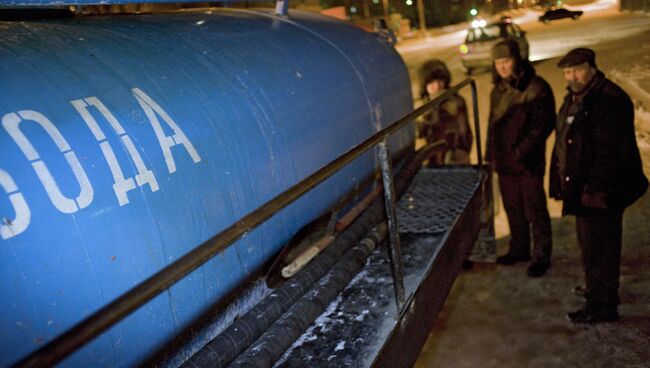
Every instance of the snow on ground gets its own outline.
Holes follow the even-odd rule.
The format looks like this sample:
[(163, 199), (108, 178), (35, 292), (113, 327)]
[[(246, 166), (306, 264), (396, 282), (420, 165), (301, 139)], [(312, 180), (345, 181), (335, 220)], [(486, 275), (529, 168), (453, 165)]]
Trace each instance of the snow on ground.
[(616, 0), (599, 0), (592, 3), (576, 6), (566, 5), (565, 8), (572, 10), (581, 10), (585, 12), (589, 12), (610, 9), (617, 6), (618, 4)]
[[(604, 63), (608, 77), (617, 83), (630, 94), (635, 106), (635, 125), (637, 136), (637, 141), (641, 150), (644, 151), (650, 150), (650, 40), (647, 40), (631, 47), (621, 50), (613, 60), (605, 60)], [(644, 164), (645, 168), (650, 168), (650, 159), (645, 159)], [(645, 35), (650, 38), (650, 32)]]

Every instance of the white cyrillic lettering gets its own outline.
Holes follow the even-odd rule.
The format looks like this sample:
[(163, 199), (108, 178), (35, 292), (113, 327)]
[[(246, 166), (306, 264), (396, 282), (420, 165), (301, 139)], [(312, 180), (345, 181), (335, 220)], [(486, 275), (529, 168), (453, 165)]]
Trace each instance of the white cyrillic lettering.
[[(23, 110), (16, 113), (9, 113), (3, 116), (2, 121), (3, 127), (14, 140), (32, 165), (54, 206), (63, 213), (72, 213), (88, 206), (93, 201), (93, 188), (76, 155), (60, 132), (52, 122), (39, 112), (28, 110)], [(64, 155), (80, 187), (80, 193), (74, 200), (66, 197), (62, 194), (56, 182), (47, 167), (41, 159), (37, 151), (20, 129), (19, 125), (24, 120), (32, 120), (41, 126)]]
[(136, 186), (132, 178), (126, 179), (117, 161), (117, 159), (108, 141), (102, 141), (100, 144), (100, 148), (108, 164), (114, 180), (113, 189), (118, 199), (119, 206), (122, 206), (129, 203), (127, 192), (136, 188)]
[(2, 216), (2, 223), (0, 223), (0, 237), (6, 240), (19, 234), (26, 230), (31, 220), (31, 212), (22, 194), (18, 190), (17, 186), (9, 173), (1, 169), (0, 170), (0, 184), (8, 195), (15, 212), (15, 217), (12, 221)]
[[(169, 173), (176, 172), (176, 167), (175, 162), (171, 152), (171, 147), (179, 144), (184, 146), (194, 163), (199, 163), (201, 159), (197, 151), (182, 130), (176, 123), (161, 107), (139, 88), (133, 88), (132, 91), (136, 99), (141, 106), (150, 121), (163, 152)], [(175, 133), (171, 136), (166, 136), (159, 120), (157, 116), (160, 116)]]
[(120, 138), (135, 165), (138, 172), (135, 179), (139, 187), (148, 183), (152, 192), (159, 190), (157, 181), (152, 171), (147, 169), (139, 153), (129, 137), (119, 122), (106, 106), (97, 97), (89, 97), (84, 99), (76, 100), (70, 102), (80, 114), (97, 140), (100, 144), (100, 148), (108, 164), (114, 179), (113, 189), (121, 207), (129, 202), (127, 192), (136, 188), (136, 186), (132, 178), (125, 178), (114, 152), (98, 123), (90, 113), (87, 107), (90, 105), (95, 106)]

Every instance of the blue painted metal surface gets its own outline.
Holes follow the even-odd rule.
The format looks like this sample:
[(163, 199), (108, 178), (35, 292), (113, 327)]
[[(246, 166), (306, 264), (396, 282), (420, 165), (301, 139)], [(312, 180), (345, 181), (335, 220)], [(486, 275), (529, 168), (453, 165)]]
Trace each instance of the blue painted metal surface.
[[(98, 17), (32, 22), (0, 22), (0, 119), (0, 236), (0, 367), (13, 363), (214, 234), (409, 111), (412, 105), (407, 69), (392, 47), (373, 35), (331, 19), (305, 13), (292, 13), (288, 19), (253, 11), (225, 10), (209, 13)], [(368, 153), (225, 251), (64, 362), (63, 366), (131, 366), (145, 358), (272, 256), (302, 226), (331, 207), (337, 200), (373, 174), (377, 166), (373, 153)], [(391, 140), (393, 152), (413, 147), (414, 132), (407, 128)]]

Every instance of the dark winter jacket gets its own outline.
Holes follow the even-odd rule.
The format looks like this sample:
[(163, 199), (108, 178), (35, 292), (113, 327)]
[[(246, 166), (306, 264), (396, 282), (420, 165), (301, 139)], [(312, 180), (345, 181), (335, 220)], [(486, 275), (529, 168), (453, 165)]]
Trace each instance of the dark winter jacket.
[[(606, 78), (599, 70), (590, 83), (578, 106), (572, 109), (575, 113), (573, 120), (567, 128), (562, 151), (565, 155), (563, 177), (561, 177), (558, 156), (558, 143), (556, 142), (550, 170), (550, 196), (563, 200), (563, 213), (585, 216), (624, 209), (645, 193), (648, 182), (642, 171), (642, 164), (634, 133), (634, 110), (630, 97), (618, 86)], [(571, 105), (575, 103), (573, 93), (569, 91), (559, 112), (557, 123), (557, 131), (565, 124)], [(583, 205), (584, 195), (604, 198), (607, 208), (601, 209)]]
[(419, 131), (419, 136), (426, 139), (427, 143), (431, 143), (443, 139), (447, 142), (447, 150), (454, 150), (459, 149), (468, 152), (471, 150), (473, 138), (467, 115), (467, 107), (464, 98), (457, 94), (452, 94), (439, 104), (438, 108), (432, 110), (429, 114), (425, 115), (425, 119)]
[(532, 66), (528, 62), (524, 62), (516, 77), (509, 81), (503, 80), (497, 77), (491, 95), (487, 150), (486, 157), (493, 165), (497, 173), (504, 175), (521, 175), (544, 176), (545, 170), (545, 142), (555, 124), (555, 104), (552, 91), (547, 82), (536, 74)]

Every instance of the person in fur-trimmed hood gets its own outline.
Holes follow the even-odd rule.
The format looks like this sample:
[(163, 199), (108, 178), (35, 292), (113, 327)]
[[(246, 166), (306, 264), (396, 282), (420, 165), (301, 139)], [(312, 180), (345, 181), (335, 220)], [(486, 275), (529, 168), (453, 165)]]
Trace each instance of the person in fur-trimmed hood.
[(584, 48), (578, 48), (569, 52), (558, 64), (568, 85), (568, 92), (558, 115), (556, 127), (556, 142), (551, 164), (550, 179), (550, 196), (563, 201), (563, 215), (576, 215), (576, 227), (579, 245), (581, 249), (586, 282), (586, 306), (578, 311), (566, 314), (572, 323), (593, 323), (614, 321), (618, 319), (618, 294), (622, 238), (622, 222), (624, 210), (644, 194), (649, 183), (643, 173), (641, 159), (634, 132), (634, 108), (631, 100), (625, 91), (608, 79), (596, 66), (594, 50)]
[[(419, 125), (419, 137), (425, 139), (428, 145), (442, 139), (448, 145), (442, 150), (438, 150), (429, 161), (427, 166), (434, 166), (448, 164), (470, 164), (469, 156), (473, 141), (473, 137), (468, 118), (466, 101), (457, 93), (453, 93), (446, 98), (435, 108), (424, 117), (424, 121)], [(435, 58), (427, 62), (420, 68), (421, 90), (421, 96), (424, 102), (427, 102), (444, 92), (450, 87), (451, 79), (451, 74), (444, 62)]]
[(550, 218), (546, 204), (546, 197), (543, 187), (543, 180), (545, 169), (545, 152), (546, 140), (555, 126), (555, 105), (552, 91), (548, 83), (538, 75), (528, 61), (521, 58), (518, 45), (514, 40), (505, 40), (495, 45), (492, 50), (493, 64), (493, 87), (490, 98), (490, 109), (486, 158), (498, 175), (499, 185), (511, 233), (510, 248), (508, 253), (498, 258), (497, 263), (507, 265), (531, 260), (531, 229), (532, 231), (532, 261), (526, 273), (531, 277), (539, 277), (544, 275), (551, 266), (552, 239)]

